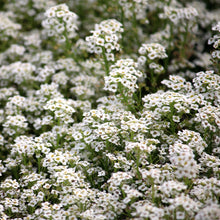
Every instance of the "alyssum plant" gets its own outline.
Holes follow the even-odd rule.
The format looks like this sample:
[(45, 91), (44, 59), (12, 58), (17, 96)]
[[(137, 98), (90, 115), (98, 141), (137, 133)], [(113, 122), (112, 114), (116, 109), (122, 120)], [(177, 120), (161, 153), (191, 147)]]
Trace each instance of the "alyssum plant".
[(220, 7), (218, 0), (207, 1), (157, 0), (115, 0), (111, 1), (95, 0), (68, 1), (56, 0), (45, 1), (39, 0), (12, 1), (4, 0), (0, 7), (0, 219), (27, 220), (31, 219), (70, 220), (114, 220), (118, 219), (151, 220), (218, 220), (220, 215), (220, 102), (220, 23), (219, 19)]

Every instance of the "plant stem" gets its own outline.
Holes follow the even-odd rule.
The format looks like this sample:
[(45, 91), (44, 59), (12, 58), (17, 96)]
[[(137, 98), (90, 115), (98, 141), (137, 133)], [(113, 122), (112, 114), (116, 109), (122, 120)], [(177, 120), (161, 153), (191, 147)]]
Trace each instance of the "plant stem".
[(102, 53), (104, 60), (105, 69), (106, 75), (109, 75), (109, 63), (106, 56), (105, 52), (105, 48), (103, 46), (102, 49)]

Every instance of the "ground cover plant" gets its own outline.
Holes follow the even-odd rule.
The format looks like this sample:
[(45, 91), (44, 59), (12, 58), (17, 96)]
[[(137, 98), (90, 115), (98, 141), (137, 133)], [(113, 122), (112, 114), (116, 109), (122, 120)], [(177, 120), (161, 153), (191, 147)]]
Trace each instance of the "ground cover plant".
[(220, 220), (220, 4), (218, 0), (207, 1), (167, 0), (76, 0), (69, 1), (58, 0), (0, 0), (0, 219), (4, 219), (95, 220), (163, 220)]

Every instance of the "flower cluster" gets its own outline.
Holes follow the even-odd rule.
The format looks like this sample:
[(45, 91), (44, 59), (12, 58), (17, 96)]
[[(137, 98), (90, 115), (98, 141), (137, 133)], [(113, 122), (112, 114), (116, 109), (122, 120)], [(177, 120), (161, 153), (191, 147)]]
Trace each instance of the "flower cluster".
[(129, 96), (133, 94), (136, 90), (138, 87), (137, 82), (138, 78), (142, 77), (143, 75), (137, 68), (137, 63), (135, 62), (131, 59), (122, 59), (120, 60), (119, 60), (113, 65), (110, 68), (109, 76), (105, 76), (105, 85), (104, 89), (114, 93), (119, 92), (119, 94), (124, 94), (125, 96)]
[[(213, 44), (214, 49), (215, 49), (212, 53), (212, 58), (215, 60), (219, 60), (220, 58), (220, 49), (219, 51), (220, 43), (220, 35), (218, 34), (215, 35), (208, 40), (208, 44)], [(214, 26), (212, 28), (213, 31), (217, 31), (220, 32), (220, 22), (219, 22)]]
[(196, 76), (193, 80), (193, 86), (194, 86), (197, 93), (202, 95), (205, 99), (211, 101), (215, 106), (219, 106), (220, 88), (220, 76), (216, 74), (215, 74), (213, 70), (211, 70), (209, 71), (204, 72), (202, 71), (197, 73)]
[(167, 58), (166, 50), (165, 47), (158, 43), (144, 43), (146, 44), (142, 44), (138, 51), (141, 56), (138, 57), (138, 63), (140, 67), (141, 68), (148, 73), (149, 73), (150, 77), (149, 78), (153, 87), (156, 86), (156, 83), (158, 76), (164, 72), (164, 68), (163, 65), (160, 64), (160, 60)]
[(195, 178), (198, 173), (199, 169), (199, 167), (197, 163), (194, 159), (194, 156), (191, 148), (187, 145), (179, 143), (175, 143), (175, 144), (170, 146), (169, 150), (170, 156), (170, 160), (177, 170), (175, 172), (177, 178), (181, 178), (186, 177), (192, 179), (190, 178)]
[(163, 59), (167, 57), (167, 55), (165, 51), (165, 48), (161, 45), (157, 43), (153, 43), (149, 44), (142, 44), (142, 45), (139, 49), (139, 53), (142, 55), (147, 55), (147, 59), (148, 57), (150, 60), (157, 59), (155, 58), (159, 59)]
[(187, 80), (182, 77), (177, 75), (170, 75), (169, 78), (169, 80), (166, 79), (161, 82), (161, 83), (165, 85), (169, 88), (174, 91), (180, 92), (181, 94), (181, 92), (185, 93), (186, 92), (190, 92), (192, 89), (192, 85), (191, 83), (186, 81)]
[(146, 10), (148, 7), (148, 0), (135, 0), (131, 2), (132, 1), (126, 0), (120, 0), (119, 3), (119, 4), (122, 8), (123, 12), (125, 16), (125, 18), (127, 18), (132, 19), (134, 15), (136, 20), (145, 20), (143, 21), (147, 23), (148, 21), (146, 18)]
[(6, 41), (10, 39), (11, 38), (16, 38), (18, 34), (18, 32), (21, 28), (21, 25), (17, 23), (13, 22), (14, 21), (10, 18), (10, 14), (5, 13), (1, 12), (0, 15), (0, 20), (1, 24), (0, 22), (1, 29), (0, 27), (1, 33), (1, 41)]
[(102, 54), (107, 61), (113, 61), (115, 60), (113, 51), (118, 51), (120, 50), (120, 46), (119, 41), (121, 37), (121, 33), (123, 32), (122, 24), (116, 20), (114, 19), (109, 19), (104, 21), (103, 21), (99, 24), (95, 24), (95, 29), (96, 30), (92, 31), (91, 30), (92, 36), (85, 37), (87, 42), (88, 47), (88, 51), (91, 53)]
[(76, 37), (76, 32), (78, 23), (77, 20), (78, 16), (75, 13), (71, 12), (66, 4), (61, 4), (52, 7), (48, 9), (45, 13), (46, 18), (47, 19), (43, 20), (42, 25), (45, 29), (48, 36), (51, 37), (56, 36), (59, 42), (63, 42)]
[(64, 123), (68, 123), (73, 122), (72, 115), (75, 111), (73, 107), (71, 107), (71, 100), (68, 101), (68, 100), (60, 98), (54, 98), (49, 100), (44, 107), (44, 109), (49, 110), (53, 112), (54, 112), (55, 118), (60, 120), (61, 118)]
[(169, 7), (164, 7), (164, 13), (159, 15), (161, 16), (162, 19), (167, 18), (174, 23), (177, 24), (177, 23), (182, 21), (183, 20), (193, 20), (195, 16), (196, 18), (198, 15), (198, 13), (196, 9), (192, 7), (183, 8), (171, 7), (167, 6)]

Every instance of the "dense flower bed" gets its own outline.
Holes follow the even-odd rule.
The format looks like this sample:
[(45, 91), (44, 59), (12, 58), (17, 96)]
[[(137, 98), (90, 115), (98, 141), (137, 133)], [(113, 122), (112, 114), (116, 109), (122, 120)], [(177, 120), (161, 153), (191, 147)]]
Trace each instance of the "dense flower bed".
[(53, 0), (2, 0), (0, 6), (0, 219), (4, 219), (97, 220), (131, 219), (138, 220), (190, 220), (220, 220), (220, 214), (220, 5), (218, 0), (207, 1), (167, 0), (75, 0), (71, 1)]

